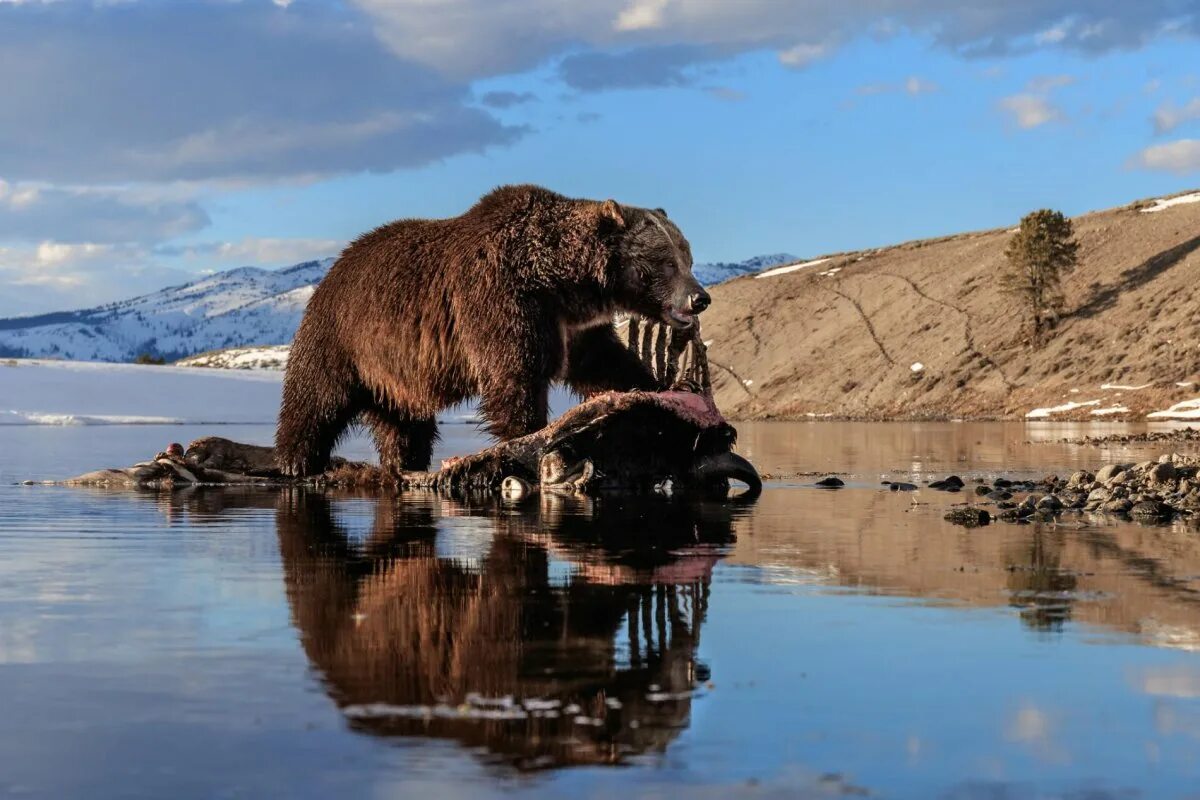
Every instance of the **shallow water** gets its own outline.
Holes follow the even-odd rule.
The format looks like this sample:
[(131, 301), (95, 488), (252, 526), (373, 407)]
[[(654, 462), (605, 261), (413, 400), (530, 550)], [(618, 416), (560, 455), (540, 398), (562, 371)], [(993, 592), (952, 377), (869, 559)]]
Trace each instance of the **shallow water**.
[[(883, 492), (879, 480), (1058, 472), (1157, 455), (1162, 446), (1099, 449), (1049, 443), (1080, 430), (1067, 425), (763, 423), (742, 425), (740, 449), (777, 476), (754, 506), (543, 497), (516, 508), (411, 495), (395, 497), (280, 491), (200, 490), (161, 494), (10, 485), (21, 478), (54, 478), (143, 458), (167, 443), (215, 432), (245, 441), (270, 441), (263, 425), (197, 430), (180, 427), (0, 428), (0, 794), (41, 797), (386, 796), (434, 796), (731, 797), (1195, 797), (1200, 783), (1200, 534), (1193, 528), (1075, 519), (1059, 525), (994, 525), (970, 531), (942, 522), (944, 510), (964, 495)], [(468, 426), (446, 426), (441, 455), (473, 449), (478, 439)], [(847, 489), (815, 490), (811, 473), (843, 473)], [(347, 454), (364, 455), (365, 442), (354, 440)]]

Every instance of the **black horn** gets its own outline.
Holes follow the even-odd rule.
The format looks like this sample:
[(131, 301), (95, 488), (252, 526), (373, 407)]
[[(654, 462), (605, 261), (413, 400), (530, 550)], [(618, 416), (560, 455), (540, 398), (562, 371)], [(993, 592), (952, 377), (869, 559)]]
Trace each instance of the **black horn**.
[(725, 452), (704, 457), (694, 467), (695, 478), (702, 486), (707, 487), (719, 481), (738, 480), (746, 484), (748, 490), (741, 495), (740, 499), (754, 499), (762, 492), (762, 481), (755, 468), (744, 458), (733, 452)]

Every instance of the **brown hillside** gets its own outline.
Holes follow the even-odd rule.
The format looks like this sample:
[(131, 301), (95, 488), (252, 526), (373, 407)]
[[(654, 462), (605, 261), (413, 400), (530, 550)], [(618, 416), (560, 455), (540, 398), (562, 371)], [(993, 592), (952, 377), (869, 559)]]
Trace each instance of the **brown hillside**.
[[(704, 332), (714, 364), (718, 404), (733, 418), (833, 416), (881, 418), (1022, 416), (1032, 408), (1100, 401), (1054, 418), (1087, 417), (1093, 409), (1125, 406), (1131, 411), (1092, 419), (1134, 418), (1200, 394), (1200, 385), (1177, 386), (1200, 377), (1200, 203), (1181, 204), (1152, 213), (1141, 213), (1151, 201), (1077, 217), (1074, 222), (1080, 245), (1080, 267), (1066, 279), (1067, 314), (1046, 346), (1032, 351), (1022, 345), (1017, 299), (999, 292), (997, 280), (1010, 230), (994, 230), (913, 242), (887, 248), (831, 255), (822, 263), (771, 277), (743, 276), (712, 288), (713, 305), (704, 318)], [(1144, 389), (1100, 388), (1104, 383), (1128, 386), (1154, 385)]]

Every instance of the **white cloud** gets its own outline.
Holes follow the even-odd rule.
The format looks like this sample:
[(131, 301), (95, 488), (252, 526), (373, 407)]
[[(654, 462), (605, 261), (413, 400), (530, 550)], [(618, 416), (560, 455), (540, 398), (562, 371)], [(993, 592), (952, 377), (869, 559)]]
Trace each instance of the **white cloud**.
[(311, 259), (335, 255), (343, 248), (346, 242), (330, 239), (249, 237), (233, 242), (210, 242), (190, 245), (158, 247), (154, 254), (162, 256), (177, 256), (206, 263), (220, 268), (237, 265), (254, 265), (259, 266), (288, 265)]
[(1064, 41), (1067, 37), (1068, 33), (1068, 27), (1064, 24), (1060, 24), (1042, 31), (1035, 35), (1034, 39), (1036, 43), (1044, 45), (1049, 44), (1058, 44)]
[(825, 57), (831, 53), (833, 46), (828, 43), (799, 43), (779, 52), (778, 56), (780, 63), (793, 68), (803, 68), (818, 60)]
[(1181, 175), (1200, 172), (1200, 139), (1182, 139), (1173, 142), (1147, 147), (1132, 158), (1129, 166), (1150, 170), (1170, 172)]
[(122, 299), (195, 278), (197, 272), (220, 270), (242, 265), (283, 266), (338, 253), (343, 243), (335, 240), (271, 238), (249, 238), (233, 242), (212, 242), (181, 246), (148, 247), (139, 243), (61, 242), (49, 240), (30, 245), (0, 247), (0, 316), (35, 313), (89, 307)]
[(199, 230), (209, 225), (209, 217), (193, 198), (181, 195), (171, 187), (159, 191), (154, 187), (94, 187), (58, 186), (42, 183), (10, 183), (0, 179), (0, 240), (32, 242), (50, 239), (67, 242), (95, 241), (99, 242), (158, 241)]
[(669, 0), (636, 0), (620, 12), (614, 24), (615, 31), (634, 31), (658, 28), (663, 24), (664, 12)]
[(1071, 85), (1077, 81), (1074, 76), (1064, 74), (1036, 76), (1028, 81), (1024, 92), (1002, 98), (998, 103), (998, 108), (1009, 117), (1011, 122), (1021, 129), (1029, 130), (1054, 122), (1060, 122), (1066, 120), (1066, 114), (1050, 97), (1051, 93), (1057, 89)]
[(999, 102), (1000, 109), (1008, 114), (1013, 122), (1022, 129), (1032, 129), (1051, 122), (1062, 120), (1064, 116), (1061, 110), (1054, 105), (1044, 96), (1025, 93), (1002, 98)]
[(430, 0), (350, 0), (373, 18), (382, 39), (399, 55), (460, 79), (526, 70), (555, 55), (581, 46), (603, 48), (642, 46), (687, 45), (728, 55), (755, 49), (772, 49), (788, 66), (802, 66), (833, 52), (833, 44), (861, 36), (866, 30), (883, 37), (904, 31), (932, 38), (939, 45), (967, 55), (1003, 55), (1041, 46), (1096, 52), (1137, 47), (1159, 36), (1195, 36), (1200, 25), (1195, 10), (1185, 8), (1176, 0), (1143, 0), (1139, 3), (1093, 2), (1066, 0), (998, 3), (993, 0), (882, 0), (786, 2), (775, 0), (592, 0), (586, 3), (564, 3), (559, 0), (440, 0), (432, 10)]
[(486, 111), (472, 105), (468, 87), (395, 55), (378, 40), (375, 26), (352, 10), (324, 3), (298, 3), (284, 9), (268, 3), (63, 3), (42, 7), (0, 6), (0, 74), (21, 79), (0, 81), (0, 175), (9, 180), (76, 184), (213, 180), (280, 180), (298, 176), (396, 170), (515, 141), (525, 129), (503, 125)]
[(187, 273), (151, 262), (144, 248), (137, 245), (83, 242), (70, 244), (47, 241), (32, 245), (0, 247), (0, 316), (45, 312), (89, 306), (117, 300), (142, 292), (147, 286), (161, 286), (184, 279)]
[(1153, 117), (1154, 129), (1157, 134), (1169, 133), (1180, 125), (1195, 119), (1200, 119), (1200, 97), (1196, 97), (1182, 106), (1176, 106), (1169, 102), (1162, 105), (1155, 111)]

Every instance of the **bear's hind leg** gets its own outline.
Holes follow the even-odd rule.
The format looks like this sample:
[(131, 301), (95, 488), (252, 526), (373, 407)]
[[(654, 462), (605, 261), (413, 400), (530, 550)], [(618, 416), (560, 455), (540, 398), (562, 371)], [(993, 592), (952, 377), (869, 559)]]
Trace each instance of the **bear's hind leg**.
[(293, 345), (293, 353), (285, 377), (282, 402), (275, 438), (276, 462), (283, 473), (297, 477), (318, 474), (327, 469), (333, 448), (362, 409), (361, 398), (363, 391), (349, 367), (340, 369), (324, 358), (320, 364), (306, 363)]
[(371, 430), (378, 451), (381, 467), (393, 473), (404, 471), (421, 471), (429, 469), (433, 447), (438, 437), (436, 420), (432, 417), (417, 417), (397, 411), (376, 406), (363, 412), (363, 420)]

